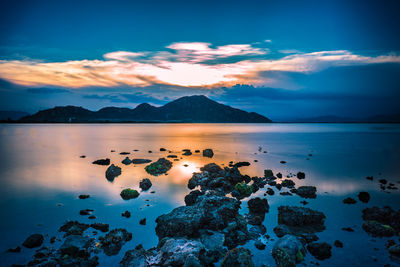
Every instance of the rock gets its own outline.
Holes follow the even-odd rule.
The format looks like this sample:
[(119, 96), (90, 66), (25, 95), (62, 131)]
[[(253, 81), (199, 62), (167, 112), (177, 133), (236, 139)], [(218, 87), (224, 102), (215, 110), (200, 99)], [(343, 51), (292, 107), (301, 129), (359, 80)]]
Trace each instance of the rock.
[(121, 214), (123, 217), (130, 218), (131, 217), (131, 213), (128, 211), (126, 211)]
[(258, 239), (254, 244), (256, 248), (260, 250), (264, 250), (266, 246), (262, 241)]
[(245, 184), (247, 183), (242, 182), (235, 184), (234, 189), (240, 194), (235, 198), (239, 199), (246, 198), (244, 197), (249, 197), (253, 192), (253, 187), (250, 185)]
[(203, 157), (205, 157), (212, 158), (214, 154), (212, 149), (205, 149), (202, 151)]
[(288, 162), (281, 160), (283, 161), (280, 161), (281, 164), (286, 164)]
[(125, 254), (121, 262), (120, 263), (121, 267), (133, 267), (131, 266), (138, 267), (145, 267), (149, 266), (148, 263), (148, 258), (153, 257), (155, 256), (152, 252), (148, 251), (145, 250), (142, 245), (138, 245), (135, 249), (131, 250), (128, 250)]
[(394, 245), (393, 245), (388, 248), (388, 252), (393, 256), (400, 257), (400, 244), (396, 244)]
[(267, 194), (270, 195), (270, 196), (275, 194), (274, 190), (272, 188), (268, 188), (266, 191)]
[(368, 203), (370, 199), (370, 194), (367, 192), (360, 192), (358, 195), (359, 200), (365, 203)]
[(77, 221), (67, 221), (66, 223), (59, 228), (59, 232), (65, 232), (65, 235), (63, 236), (76, 235), (82, 235), (82, 234), (86, 229), (90, 227), (90, 225), (82, 223), (80, 223)]
[(22, 245), (27, 248), (33, 248), (41, 246), (44, 240), (44, 238), (42, 234), (32, 234), (24, 241)]
[(310, 202), (304, 201), (300, 201), (301, 204), (306, 205)]
[(127, 155), (131, 153), (129, 152), (121, 152), (118, 154), (123, 155)]
[(138, 191), (130, 188), (126, 188), (121, 191), (120, 196), (123, 197), (121, 198), (125, 200), (129, 200), (135, 198), (136, 198), (140, 195)]
[(265, 169), (267, 170), (264, 170), (264, 176), (268, 178), (269, 177), (273, 177), (274, 175), (273, 176), (273, 171), (269, 169)]
[(161, 260), (157, 265), (162, 266), (189, 266), (195, 262), (197, 264), (193, 266), (198, 266), (198, 264), (205, 266), (205, 264), (201, 264), (199, 259), (202, 253), (205, 249), (203, 244), (201, 242), (194, 240), (190, 240), (182, 238), (174, 239), (176, 238), (166, 239), (162, 245), (159, 252), (159, 256), (164, 255)]
[(278, 267), (295, 267), (297, 263), (303, 261), (306, 251), (303, 245), (297, 237), (288, 234), (279, 239), (274, 245), (272, 251), (272, 255)]
[(276, 175), (277, 178), (282, 178), (283, 177), (281, 173), (279, 171)]
[(258, 197), (254, 198), (253, 198), (248, 201), (248, 206), (249, 210), (251, 213), (260, 214), (264, 214), (269, 211), (269, 205), (267, 199), (264, 198), (262, 199)]
[(145, 191), (151, 188), (152, 184), (151, 180), (147, 178), (144, 178), (144, 179), (140, 181), (139, 186), (143, 191)]
[(299, 236), (303, 239), (304, 239), (305, 242), (308, 243), (314, 242), (319, 240), (319, 238), (316, 234), (312, 233), (304, 233)]
[(192, 152), (189, 150), (185, 150), (183, 154), (181, 155), (188, 156), (192, 155)]
[(301, 186), (297, 188), (297, 190), (296, 194), (304, 198), (316, 198), (316, 192), (317, 190), (315, 186)]
[(277, 237), (280, 238), (288, 234), (291, 234), (291, 231), (287, 226), (283, 225), (279, 225), (275, 227), (274, 228), (273, 230)]
[(281, 182), (282, 187), (293, 188), (294, 188), (295, 184), (292, 180), (286, 179)]
[(146, 225), (146, 218), (143, 218), (139, 221), (140, 225)]
[(90, 197), (90, 195), (79, 195), (79, 199), (86, 199)]
[(296, 176), (297, 176), (298, 179), (305, 179), (305, 173), (303, 172), (298, 172)]
[(88, 253), (86, 249), (90, 246), (90, 242), (89, 238), (78, 235), (71, 235), (66, 238), (64, 242), (59, 249), (60, 250), (62, 256), (67, 255), (71, 257), (82, 257), (80, 258), (88, 257)]
[(132, 234), (126, 231), (125, 229), (119, 228), (120, 229), (115, 229), (110, 231), (106, 236), (102, 237), (99, 238), (100, 242), (100, 246), (104, 251), (104, 253), (108, 256), (114, 255), (118, 254), (120, 250), (124, 244), (132, 239)]
[(339, 248), (343, 248), (343, 243), (341, 241), (337, 240), (335, 240), (334, 245), (335, 247)]
[(195, 190), (191, 191), (188, 195), (186, 195), (184, 200), (186, 205), (189, 206), (190, 206), (194, 205), (198, 197), (204, 194), (204, 193), (199, 190)]
[(301, 231), (306, 232), (311, 232), (320, 231), (325, 229), (324, 223), (326, 216), (321, 212), (313, 210), (308, 208), (291, 206), (279, 206), (278, 209), (278, 223), (286, 225), (290, 227), (294, 227)]
[(383, 184), (387, 184), (387, 180), (385, 179), (381, 179), (380, 178), (379, 183)]
[(254, 267), (254, 264), (251, 257), (251, 253), (250, 250), (241, 247), (239, 248), (235, 248), (229, 251), (228, 252), (224, 258), (221, 264), (221, 267), (234, 267), (232, 266), (239, 267)]
[(102, 232), (108, 232), (109, 230), (109, 224), (99, 223), (94, 223), (89, 226), (91, 227)]
[(116, 177), (120, 175), (121, 175), (121, 168), (113, 164), (111, 164), (106, 171), (106, 176), (107, 180), (112, 182), (114, 179)]
[(331, 252), (332, 246), (329, 244), (325, 242), (316, 242), (308, 244), (307, 249), (315, 258), (319, 260), (323, 260), (327, 259), (331, 257)]
[(93, 161), (92, 164), (103, 165), (109, 165), (110, 163), (110, 159), (108, 158), (104, 159), (101, 159)]
[(161, 153), (162, 152), (167, 150), (164, 148), (160, 148)]
[(157, 176), (167, 172), (172, 166), (172, 162), (164, 158), (160, 158), (157, 162), (154, 162), (150, 164), (145, 167), (146, 172), (154, 176)]
[(373, 180), (373, 176), (367, 176), (366, 178), (367, 180), (371, 180), (372, 181)]
[(344, 205), (345, 204), (355, 204), (357, 201), (354, 199), (350, 197), (349, 197), (343, 200)]
[(19, 246), (18, 246), (14, 248), (9, 248), (7, 251), (7, 252), (18, 253), (21, 251), (21, 247)]
[(263, 225), (254, 225), (249, 228), (249, 233), (253, 235), (256, 239), (259, 235), (264, 235), (266, 232), (266, 227)]
[(390, 237), (396, 234), (396, 232), (390, 225), (379, 223), (381, 222), (373, 221), (365, 221), (362, 226), (362, 227), (366, 232), (370, 234), (374, 237)]
[(85, 210), (80, 210), (80, 215), (91, 215), (93, 211), (92, 209), (83, 209)]
[(345, 231), (350, 232), (354, 232), (354, 229), (350, 227), (343, 227), (342, 230)]
[(168, 155), (167, 158), (177, 158), (179, 156), (175, 155)]
[(125, 164), (123, 165), (128, 165), (132, 163), (132, 161), (128, 158), (130, 157), (126, 157), (124, 160), (123, 159), (121, 163)]
[(280, 195), (285, 196), (291, 196), (293, 195), (289, 192), (280, 192)]
[(86, 155), (81, 155), (80, 158), (86, 158)]
[(131, 160), (132, 164), (144, 164), (149, 163), (153, 160), (147, 159), (133, 159)]
[(232, 166), (239, 168), (245, 166), (250, 166), (250, 163), (248, 162), (238, 162), (236, 163)]

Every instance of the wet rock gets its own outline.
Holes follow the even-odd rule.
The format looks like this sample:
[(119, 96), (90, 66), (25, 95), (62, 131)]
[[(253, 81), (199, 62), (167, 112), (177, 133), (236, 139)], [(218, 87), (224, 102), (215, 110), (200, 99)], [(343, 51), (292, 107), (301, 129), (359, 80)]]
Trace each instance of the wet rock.
[(19, 246), (18, 246), (14, 248), (9, 248), (7, 251), (7, 252), (18, 253), (21, 251), (21, 247)]
[(189, 194), (185, 196), (184, 200), (186, 205), (189, 206), (195, 205), (194, 204), (199, 196), (203, 195), (204, 193), (199, 190), (194, 190), (189, 193)]
[(316, 234), (312, 233), (304, 233), (299, 236), (307, 243), (309, 243), (314, 242), (319, 240), (319, 238)]
[(367, 192), (360, 192), (358, 195), (358, 197), (361, 202), (368, 203), (370, 199), (370, 194)]
[(149, 163), (153, 160), (147, 159), (133, 159), (131, 160), (132, 164), (144, 164)]
[(85, 210), (80, 210), (80, 213), (78, 214), (83, 215), (91, 215), (93, 211), (92, 209), (83, 209)]
[(278, 209), (278, 223), (286, 225), (290, 227), (296, 228), (301, 231), (306, 232), (310, 232), (321, 231), (325, 229), (324, 223), (326, 216), (322, 212), (313, 210), (308, 208), (291, 206), (279, 206)]
[(84, 195), (79, 195), (79, 199), (86, 199), (90, 197), (90, 195), (86, 195), (82, 194)]
[(243, 182), (242, 182), (235, 184), (234, 189), (240, 194), (234, 197), (238, 198), (236, 199), (241, 199), (247, 197), (249, 197), (254, 191), (253, 186), (247, 184)]
[(125, 254), (121, 262), (120, 263), (121, 267), (133, 267), (131, 266), (138, 267), (145, 267), (149, 266), (148, 262), (148, 258), (150, 262), (150, 257), (154, 257), (154, 253), (145, 250), (142, 245), (138, 245), (135, 249), (131, 250), (128, 250)]
[(233, 165), (233, 166), (239, 168), (245, 166), (250, 166), (250, 163), (248, 162), (238, 162), (234, 164)]
[(301, 186), (297, 188), (297, 190), (296, 194), (304, 198), (316, 198), (316, 192), (317, 190), (315, 186)]
[(280, 238), (288, 234), (291, 234), (291, 231), (287, 226), (283, 225), (279, 225), (275, 227), (274, 228), (273, 230), (277, 237)]
[(92, 162), (92, 164), (103, 165), (109, 165), (110, 163), (110, 159), (108, 158), (104, 159), (99, 159)]
[(123, 189), (120, 194), (121, 198), (125, 200), (129, 200), (135, 198), (137, 198), (140, 194), (137, 190), (129, 188), (125, 188), (127, 189)]
[(41, 246), (44, 240), (44, 238), (42, 234), (32, 234), (24, 241), (22, 245), (27, 248), (33, 248)]
[(123, 217), (130, 218), (131, 217), (131, 213), (128, 211), (126, 211), (121, 214)]
[(140, 225), (146, 225), (146, 218), (142, 218), (139, 222)]
[(157, 159), (159, 160), (150, 164), (145, 167), (146, 172), (154, 176), (157, 176), (166, 173), (172, 166), (172, 162), (164, 158)]
[(343, 248), (343, 243), (341, 241), (337, 240), (334, 241), (334, 246), (338, 248)]
[(221, 264), (221, 267), (230, 267), (234, 266), (237, 267), (254, 267), (254, 264), (252, 260), (250, 250), (241, 247), (239, 248), (235, 248), (229, 251), (228, 252), (223, 260)]
[(273, 176), (273, 171), (269, 169), (265, 169), (267, 170), (264, 170), (264, 176), (268, 178), (269, 177), (273, 177), (274, 175)]
[(205, 149), (202, 151), (203, 157), (205, 157), (212, 158), (214, 154), (212, 149)]
[(400, 232), (400, 211), (396, 211), (391, 208), (392, 207), (386, 206), (382, 208), (377, 207), (367, 208), (362, 211), (363, 215), (362, 216), (363, 220), (370, 221), (376, 221), (384, 225), (388, 225), (392, 227), (396, 232)]
[(159, 255), (164, 255), (161, 260), (157, 265), (162, 266), (192, 266), (189, 264), (197, 263), (193, 266), (199, 266), (206, 265), (201, 263), (200, 259), (201, 255), (205, 250), (204, 246), (201, 242), (194, 240), (190, 240), (182, 238), (177, 239), (173, 238), (165, 240), (162, 245), (159, 252)]
[(350, 197), (349, 197), (343, 200), (344, 205), (345, 204), (355, 204), (357, 201), (354, 199)]
[(248, 206), (249, 210), (251, 213), (260, 214), (264, 214), (269, 211), (269, 205), (267, 199), (263, 198), (255, 197), (257, 198), (253, 198), (248, 201)]
[(110, 231), (106, 236), (102, 237), (99, 238), (100, 242), (100, 248), (104, 250), (104, 253), (108, 256), (114, 255), (118, 254), (120, 250), (124, 244), (132, 239), (132, 234), (126, 231), (125, 229), (119, 228), (120, 229), (115, 229)]
[(303, 172), (298, 172), (296, 176), (297, 176), (298, 179), (305, 179), (305, 173)]
[(292, 180), (286, 179), (281, 182), (282, 187), (292, 188), (296, 185), (295, 184)]
[(303, 245), (297, 237), (288, 234), (279, 239), (274, 245), (272, 251), (272, 255), (278, 267), (295, 267), (297, 263), (303, 261), (306, 251)]
[(76, 258), (77, 257), (84, 258), (89, 256), (87, 250), (91, 243), (89, 238), (78, 235), (71, 235), (66, 238), (64, 242), (59, 249), (61, 253), (61, 255), (68, 255), (68, 256)]
[(124, 160), (123, 159), (121, 163), (125, 164), (123, 165), (128, 165), (132, 163), (132, 161), (128, 158), (130, 157), (126, 157)]
[(390, 225), (379, 223), (381, 222), (373, 221), (365, 221), (362, 226), (362, 227), (366, 232), (370, 234), (374, 237), (390, 237), (396, 234), (396, 232)]
[(65, 232), (65, 235), (63, 236), (76, 235), (82, 235), (82, 234), (89, 226), (88, 224), (80, 223), (77, 221), (67, 221), (66, 223), (59, 228), (59, 232)]
[(264, 235), (266, 232), (266, 228), (265, 226), (261, 224), (262, 225), (256, 225), (252, 226), (249, 228), (249, 232), (254, 238), (254, 239), (261, 235)]
[(266, 246), (262, 241), (258, 239), (254, 244), (256, 248), (260, 250), (264, 250)]
[(101, 223), (94, 223), (89, 226), (91, 227), (102, 232), (108, 232), (109, 230), (109, 224)]
[(327, 259), (331, 257), (331, 252), (332, 246), (329, 244), (325, 242), (316, 242), (308, 244), (307, 249), (315, 258), (319, 260), (323, 260)]
[(152, 184), (151, 180), (147, 178), (144, 178), (144, 179), (140, 181), (139, 186), (143, 191), (145, 191), (151, 188)]
[(270, 195), (270, 196), (275, 194), (274, 190), (272, 188), (268, 188), (266, 191), (267, 194)]
[(113, 164), (111, 164), (107, 169), (105, 175), (106, 173), (106, 176), (107, 180), (112, 182), (117, 176), (121, 175), (121, 168)]

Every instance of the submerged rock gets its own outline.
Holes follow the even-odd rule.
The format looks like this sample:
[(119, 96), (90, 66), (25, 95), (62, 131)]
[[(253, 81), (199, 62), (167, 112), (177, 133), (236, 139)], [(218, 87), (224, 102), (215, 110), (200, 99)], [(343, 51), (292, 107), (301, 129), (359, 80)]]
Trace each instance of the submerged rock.
[(213, 150), (211, 149), (205, 149), (202, 151), (203, 157), (207, 157), (212, 158), (214, 154)]
[(360, 192), (358, 195), (359, 200), (365, 203), (368, 203), (370, 199), (370, 194), (367, 192)]
[(221, 264), (221, 267), (234, 267), (232, 266), (239, 267), (254, 267), (254, 264), (251, 257), (251, 253), (250, 250), (241, 247), (239, 248), (235, 248), (229, 251), (228, 252), (224, 258)]
[(152, 184), (151, 180), (147, 178), (144, 178), (144, 179), (140, 181), (139, 186), (143, 191), (145, 191), (151, 188)]
[(144, 164), (149, 163), (153, 160), (147, 159), (133, 159), (131, 160), (132, 164)]
[(121, 195), (122, 199), (127, 200), (134, 199), (132, 198), (137, 198), (140, 194), (137, 190), (129, 188), (128, 188), (121, 190), (120, 197)]
[(33, 248), (41, 246), (44, 240), (44, 238), (42, 234), (32, 234), (24, 241), (22, 245), (27, 248)]
[(274, 245), (272, 251), (272, 255), (278, 267), (295, 267), (297, 263), (303, 261), (306, 251), (303, 245), (298, 238), (292, 235), (288, 234), (278, 240)]
[(297, 188), (296, 194), (304, 198), (316, 198), (316, 192), (317, 190), (315, 186), (301, 186)]
[(111, 164), (106, 171), (106, 176), (107, 180), (112, 182), (114, 179), (116, 177), (120, 175), (121, 175), (121, 168), (113, 164)]
[(331, 252), (332, 246), (329, 244), (325, 242), (315, 242), (307, 245), (307, 249), (315, 258), (319, 260), (323, 260), (327, 259), (331, 257)]
[(118, 254), (120, 250), (124, 244), (132, 239), (132, 234), (126, 231), (125, 229), (119, 228), (120, 229), (115, 229), (110, 231), (106, 236), (102, 237), (99, 238), (100, 242), (100, 248), (104, 250), (104, 253), (108, 256), (114, 255)]
[(110, 163), (110, 159), (108, 158), (104, 159), (99, 159), (92, 162), (92, 164), (103, 165), (109, 165)]
[(145, 168), (146, 172), (154, 176), (157, 176), (167, 172), (172, 166), (172, 162), (164, 158), (160, 158), (157, 162), (154, 162), (149, 165), (148, 164)]
[(292, 230), (297, 230), (303, 232), (310, 232), (321, 231), (325, 229), (324, 223), (326, 216), (322, 212), (313, 210), (308, 208), (291, 206), (279, 206), (278, 209), (278, 223), (286, 225), (290, 227), (297, 228)]

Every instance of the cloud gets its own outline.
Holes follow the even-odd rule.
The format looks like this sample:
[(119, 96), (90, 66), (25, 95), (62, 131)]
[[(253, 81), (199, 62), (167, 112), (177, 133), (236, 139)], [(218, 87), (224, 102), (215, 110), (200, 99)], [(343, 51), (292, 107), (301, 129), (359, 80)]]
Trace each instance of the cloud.
[(259, 86), (277, 85), (276, 79), (277, 75), (270, 77), (268, 73), (278, 72), (309, 73), (317, 72), (332, 67), (387, 63), (400, 63), (400, 56), (393, 54), (374, 56), (366, 56), (355, 54), (347, 50), (321, 51), (306, 53), (294, 51), (279, 58), (273, 58), (269, 56), (269, 50), (248, 44), (233, 44), (214, 47), (209, 43), (197, 42), (180, 42), (171, 44), (161, 51), (141, 51), (137, 52), (119, 51), (104, 54), (104, 59), (92, 60), (79, 60), (59, 62), (45, 62), (38, 60), (0, 60), (0, 78), (16, 84), (28, 86), (52, 86), (76, 88), (99, 86), (106, 87), (132, 86), (137, 87), (147, 87), (153, 85), (167, 85), (181, 87), (196, 87), (217, 88), (223, 86), (229, 87), (238, 84), (253, 84)]

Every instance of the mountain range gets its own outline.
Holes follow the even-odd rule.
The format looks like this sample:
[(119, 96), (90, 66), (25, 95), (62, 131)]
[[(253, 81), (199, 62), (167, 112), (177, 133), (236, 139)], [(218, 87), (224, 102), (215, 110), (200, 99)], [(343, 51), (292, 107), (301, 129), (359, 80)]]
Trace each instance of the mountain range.
[(265, 116), (252, 112), (248, 112), (225, 105), (212, 100), (205, 96), (201, 95), (196, 95), (192, 96), (185, 96), (158, 107), (145, 103), (139, 105), (133, 109), (128, 108), (110, 107), (106, 107), (96, 111), (91, 111), (82, 107), (70, 106), (62, 106), (39, 111), (35, 114), (23, 117), (17, 122), (32, 123), (40, 123), (89, 122), (175, 122), (198, 123), (268, 123), (272, 121)]

